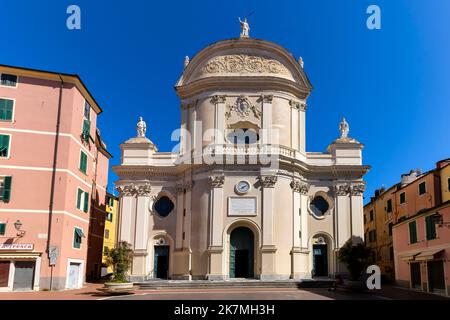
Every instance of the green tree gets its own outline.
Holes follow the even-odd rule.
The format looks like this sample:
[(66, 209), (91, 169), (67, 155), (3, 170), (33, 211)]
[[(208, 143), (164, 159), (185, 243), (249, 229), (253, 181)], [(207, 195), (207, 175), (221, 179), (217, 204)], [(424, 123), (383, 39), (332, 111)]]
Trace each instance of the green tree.
[(370, 249), (366, 247), (362, 239), (358, 238), (350, 238), (339, 250), (338, 256), (340, 261), (346, 264), (348, 270), (350, 274), (351, 280), (359, 280), (362, 274), (368, 263), (368, 259), (370, 255)]
[(113, 270), (113, 282), (117, 282), (124, 283), (128, 282), (126, 279), (126, 274), (129, 269), (131, 265), (133, 254), (131, 247), (131, 245), (126, 242), (119, 242), (117, 246), (112, 249), (108, 249), (106, 252), (106, 262), (108, 266), (112, 266)]

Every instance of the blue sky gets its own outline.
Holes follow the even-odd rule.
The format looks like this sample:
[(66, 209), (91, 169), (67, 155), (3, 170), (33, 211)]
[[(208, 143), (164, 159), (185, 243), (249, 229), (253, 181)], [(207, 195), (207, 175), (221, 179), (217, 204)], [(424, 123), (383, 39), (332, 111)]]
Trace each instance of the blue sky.
[[(238, 37), (240, 29), (237, 19), (253, 12), (249, 19), (252, 37), (273, 41), (285, 47), (296, 57), (303, 56), (306, 71), (314, 87), (308, 102), (307, 119), (307, 151), (324, 151), (329, 143), (338, 136), (338, 123), (344, 115), (350, 124), (350, 135), (365, 144), (364, 163), (373, 167), (366, 177), (368, 184), (366, 202), (377, 188), (397, 183), (401, 174), (415, 168), (430, 170), (436, 161), (450, 156), (449, 104), (450, 98), (449, 76), (450, 72), (450, 1), (424, 0), (382, 0), (250, 1), (123, 1), (116, 3), (112, 1), (0, 1), (3, 30), (0, 45), (0, 63), (63, 72), (79, 74), (104, 110), (99, 119), (99, 127), (112, 155), (111, 166), (120, 163), (119, 144), (135, 134), (135, 123), (141, 114), (148, 124), (148, 135), (161, 151), (170, 151), (175, 143), (170, 141), (171, 132), (180, 125), (179, 102), (173, 87), (181, 72), (185, 55), (192, 56), (207, 45), (218, 40)], [(81, 7), (81, 30), (67, 30), (66, 25), (66, 9), (71, 3)], [(381, 7), (381, 30), (369, 30), (366, 26), (366, 9), (371, 3)], [(110, 187), (117, 178), (111, 170)]]

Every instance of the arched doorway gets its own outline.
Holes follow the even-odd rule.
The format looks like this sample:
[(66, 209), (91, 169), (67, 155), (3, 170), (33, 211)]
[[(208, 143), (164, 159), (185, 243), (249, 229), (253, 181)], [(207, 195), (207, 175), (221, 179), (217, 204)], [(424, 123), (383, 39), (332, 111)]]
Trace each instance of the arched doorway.
[(329, 277), (329, 247), (326, 240), (324, 236), (316, 236), (313, 240), (312, 250), (313, 266), (313, 276), (318, 277)]
[(245, 227), (237, 227), (231, 232), (230, 237), (230, 278), (250, 278), (254, 277), (254, 237), (253, 232), (249, 229)]

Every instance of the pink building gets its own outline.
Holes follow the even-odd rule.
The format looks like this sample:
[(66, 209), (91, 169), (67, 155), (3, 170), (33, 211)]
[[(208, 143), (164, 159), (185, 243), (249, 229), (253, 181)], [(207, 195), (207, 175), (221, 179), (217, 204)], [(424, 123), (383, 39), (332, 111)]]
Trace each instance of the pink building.
[(85, 279), (88, 249), (88, 232), (90, 227), (91, 209), (104, 207), (107, 182), (109, 155), (97, 129), (97, 117), (102, 111), (93, 97), (77, 75), (64, 74), (0, 65), (0, 275), (0, 290), (7, 291), (50, 289), (56, 290), (81, 287)]
[(393, 227), (393, 238), (395, 273), (397, 284), (414, 289), (450, 296), (450, 200), (445, 199), (445, 195), (450, 189), (450, 160), (439, 161), (435, 169), (423, 174), (413, 171), (408, 175), (403, 175), (401, 186), (395, 193), (395, 211), (396, 223)]

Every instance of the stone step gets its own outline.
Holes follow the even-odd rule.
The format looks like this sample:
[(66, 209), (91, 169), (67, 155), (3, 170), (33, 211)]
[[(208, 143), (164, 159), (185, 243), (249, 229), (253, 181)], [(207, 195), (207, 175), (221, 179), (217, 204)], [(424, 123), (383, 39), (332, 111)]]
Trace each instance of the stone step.
[(300, 280), (283, 280), (271, 281), (249, 280), (212, 281), (204, 280), (194, 280), (190, 281), (182, 280), (150, 280), (143, 282), (134, 283), (140, 290), (165, 289), (200, 289), (211, 288), (209, 289), (218, 288), (246, 288), (250, 287), (255, 288), (326, 288), (333, 287), (335, 282), (333, 279), (304, 279)]

